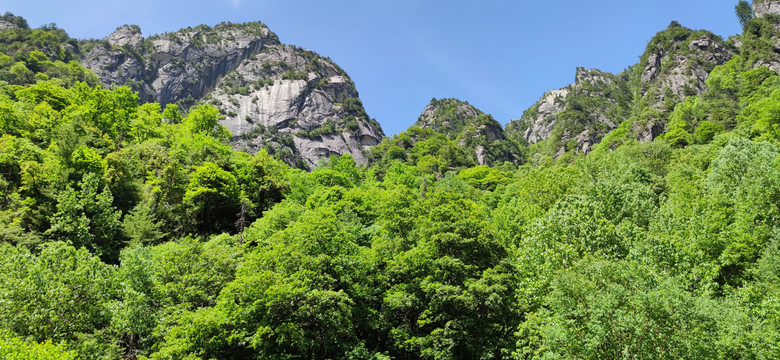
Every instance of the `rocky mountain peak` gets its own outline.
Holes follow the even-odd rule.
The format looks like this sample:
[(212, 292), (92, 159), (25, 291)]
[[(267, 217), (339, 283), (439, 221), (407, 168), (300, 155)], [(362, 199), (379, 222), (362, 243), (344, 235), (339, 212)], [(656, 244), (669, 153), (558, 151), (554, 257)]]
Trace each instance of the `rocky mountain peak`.
[(581, 85), (585, 83), (601, 83), (611, 85), (613, 75), (602, 71), (597, 69), (587, 69), (583, 67), (576, 68), (575, 83)]
[(186, 108), (213, 89), (219, 79), (236, 68), (244, 60), (260, 52), (266, 46), (279, 44), (278, 39), (266, 26), (260, 23), (222, 24), (212, 27), (203, 25), (174, 32), (156, 35), (143, 39), (140, 28), (133, 25), (122, 26), (102, 41), (85, 41), (81, 47), (87, 50), (81, 54), (82, 63), (97, 74), (107, 87), (127, 85), (139, 92), (142, 101), (158, 102), (162, 104), (178, 103)]
[(445, 135), (467, 151), (478, 165), (498, 163), (515, 160), (520, 156), (516, 148), (505, 136), (501, 124), (490, 115), (483, 112), (467, 102), (452, 98), (447, 99), (432, 99), (420, 115), (414, 126), (426, 129), (430, 129), (437, 133)]
[(761, 17), (765, 15), (780, 15), (780, 1), (776, 0), (753, 0), (752, 4), (754, 15), (757, 17)]
[(450, 137), (459, 133), (472, 121), (484, 113), (479, 110), (467, 102), (452, 98), (447, 99), (432, 99), (420, 115), (415, 125), (424, 128), (430, 128), (439, 133), (443, 133)]
[(530, 109), (526, 110), (520, 120), (511, 121), (506, 128), (507, 135), (516, 141), (534, 144), (546, 141), (550, 143), (548, 156), (558, 156), (569, 150), (587, 153), (606, 134), (626, 119), (631, 97), (628, 87), (628, 78), (624, 75), (616, 75), (596, 69), (588, 69), (580, 67), (576, 70), (575, 83), (560, 89), (547, 91)]
[(143, 39), (140, 27), (136, 25), (123, 25), (115, 30), (115, 31), (106, 38), (110, 46), (129, 46), (137, 49), (142, 43)]
[(367, 162), (363, 151), (379, 142), (384, 136), (379, 124), (366, 114), (354, 85), (347, 74), (330, 60), (307, 50), (281, 44), (277, 36), (260, 22), (239, 24), (224, 23), (211, 27), (203, 25), (144, 38), (138, 25), (124, 25), (103, 40), (83, 42), (81, 58), (84, 65), (95, 72), (107, 87), (126, 85), (139, 92), (142, 101), (165, 104), (176, 103), (185, 110), (192, 106), (206, 103), (219, 109), (223, 116), (222, 123), (231, 131), (235, 147), (254, 153), (263, 148), (296, 167), (311, 169), (323, 158), (348, 153), (359, 163)]
[(14, 23), (1, 19), (0, 20), (0, 31), (14, 29), (18, 28)]
[(383, 140), (384, 135), (378, 123), (367, 115), (354, 84), (346, 73), (329, 59), (310, 51), (293, 46), (275, 45), (266, 48), (260, 53), (242, 62), (237, 69), (224, 77), (204, 100), (222, 110), (226, 117), (222, 122), (233, 134), (237, 147), (253, 152), (265, 148), (291, 164), (303, 168), (313, 168), (322, 158), (349, 153), (359, 164), (367, 161), (364, 151)]
[(648, 141), (663, 133), (666, 125), (666, 117), (676, 104), (683, 101), (690, 96), (699, 96), (707, 90), (706, 80), (714, 67), (725, 63), (733, 57), (735, 51), (726, 45), (722, 38), (710, 32), (702, 30), (695, 31), (682, 26), (676, 22), (672, 22), (668, 28), (656, 34), (650, 42), (635, 69), (634, 75), (639, 81), (635, 96), (637, 100), (647, 105), (650, 110), (635, 114), (638, 120), (633, 129), (640, 141)]
[(27, 21), (23, 17), (14, 15), (10, 12), (6, 12), (6, 13), (0, 16), (0, 31), (16, 29), (25, 29), (29, 28)]
[[(642, 90), (643, 94), (653, 87), (662, 90), (668, 88), (675, 95), (680, 98), (692, 95), (700, 95), (706, 88), (705, 81), (709, 73), (715, 66), (720, 65), (732, 58), (733, 54), (732, 49), (728, 48), (720, 37), (708, 31), (695, 31), (681, 26), (674, 21), (667, 29), (658, 33), (650, 42), (641, 58), (639, 66), (641, 73), (640, 79), (643, 84)], [(656, 104), (660, 103), (665, 94), (660, 94), (661, 98)]]

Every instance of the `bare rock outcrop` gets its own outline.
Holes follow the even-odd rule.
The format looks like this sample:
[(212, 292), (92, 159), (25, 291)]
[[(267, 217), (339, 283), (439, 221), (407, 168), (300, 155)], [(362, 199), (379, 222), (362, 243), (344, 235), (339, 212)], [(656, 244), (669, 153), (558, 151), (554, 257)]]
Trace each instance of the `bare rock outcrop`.
[(667, 29), (658, 33), (650, 42), (638, 65), (634, 69), (634, 75), (638, 80), (638, 88), (634, 89), (634, 97), (641, 105), (633, 116), (632, 130), (639, 141), (650, 141), (664, 132), (666, 127), (667, 117), (677, 103), (684, 101), (687, 97), (700, 95), (707, 90), (706, 80), (714, 67), (725, 63), (733, 57), (735, 50), (731, 48), (718, 36), (710, 32), (701, 30), (695, 31), (672, 22)]
[(142, 43), (143, 39), (140, 28), (136, 25), (125, 25), (120, 27), (106, 38), (110, 46), (129, 46), (135, 49), (138, 49)]
[(164, 34), (143, 38), (139, 27), (132, 25), (122, 26), (103, 40), (82, 42), (81, 62), (97, 74), (107, 87), (126, 85), (139, 92), (142, 102), (175, 103), (186, 109), (193, 105), (207, 103), (219, 109), (224, 116), (222, 123), (232, 132), (234, 145), (238, 148), (253, 152), (265, 149), (297, 167), (311, 169), (323, 158), (348, 153), (359, 163), (366, 163), (364, 151), (385, 137), (378, 123), (366, 114), (354, 85), (345, 72), (329, 60), (309, 51), (281, 44), (277, 36), (260, 22), (241, 24), (222, 23), (212, 28), (204, 25)]
[(762, 17), (765, 15), (780, 15), (780, 1), (776, 0), (753, 0), (752, 4), (754, 15), (757, 17)]
[(631, 93), (628, 88), (628, 78), (624, 75), (616, 75), (593, 69), (578, 68), (575, 77), (575, 83), (560, 89), (547, 91), (537, 103), (524, 113), (521, 119), (512, 121), (507, 125), (506, 132), (513, 139), (521, 143), (534, 144), (544, 141), (552, 141), (554, 150), (553, 156), (558, 156), (568, 150), (586, 153), (606, 134), (627, 118), (629, 105), (631, 100)]
[(279, 155), (288, 162), (303, 168), (313, 168), (322, 158), (349, 153), (359, 163), (367, 163), (364, 151), (380, 142), (384, 135), (378, 123), (368, 117), (363, 108), (354, 85), (345, 72), (329, 60), (309, 51), (292, 46), (276, 45), (268, 48), (240, 64), (236, 70), (222, 79), (205, 99), (222, 110), (226, 115), (222, 122), (234, 135), (234, 140), (237, 146), (251, 152), (264, 148)]
[(650, 94), (650, 105), (657, 110), (664, 110), (666, 97), (675, 96), (675, 103), (680, 101), (689, 96), (702, 94), (707, 88), (705, 83), (710, 71), (716, 66), (724, 63), (732, 58), (734, 54), (732, 49), (728, 48), (720, 38), (710, 33), (701, 32), (695, 35), (691, 30), (691, 36), (683, 37), (675, 37), (660, 46), (651, 46), (650, 51), (643, 56), (640, 66), (642, 70), (640, 77), (642, 86), (640, 90), (642, 96)]
[(106, 86), (128, 85), (134, 90), (138, 91), (142, 101), (157, 102), (164, 104), (182, 102), (185, 107), (192, 104), (213, 89), (219, 79), (231, 71), (235, 70), (242, 61), (259, 52), (266, 46), (279, 44), (278, 38), (262, 23), (232, 24), (223, 23), (212, 28), (204, 25), (175, 32), (158, 35), (143, 39), (139, 27), (130, 25), (122, 26), (104, 40), (85, 44), (88, 51), (82, 53), (81, 58), (83, 64), (97, 74)]
[(3, 20), (4, 19), (0, 19), (0, 31), (9, 30), (18, 28), (17, 25), (12, 22)]

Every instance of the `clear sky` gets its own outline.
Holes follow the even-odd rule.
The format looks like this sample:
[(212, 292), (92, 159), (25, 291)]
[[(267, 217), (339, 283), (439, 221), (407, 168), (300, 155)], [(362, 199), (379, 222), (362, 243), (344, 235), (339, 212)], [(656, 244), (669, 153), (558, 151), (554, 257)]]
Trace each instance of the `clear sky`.
[(332, 59), (349, 73), (355, 83), (369, 115), (377, 119), (387, 135), (398, 133), (414, 123), (431, 98), (455, 97), (469, 102), (503, 123), (520, 117), (545, 91), (572, 83), (578, 65), (617, 73), (637, 62), (648, 41), (674, 19), (692, 29), (707, 29), (725, 38), (741, 31), (733, 9), (737, 0), (559, 0), (555, 1), (461, 0), (329, 0), (156, 0), (0, 0), (0, 12), (10, 11), (26, 18), (32, 27), (55, 23), (75, 38), (103, 38), (122, 24), (138, 24), (145, 36), (201, 24), (214, 25), (221, 22), (261, 21), (277, 34), (282, 42), (313, 50)]

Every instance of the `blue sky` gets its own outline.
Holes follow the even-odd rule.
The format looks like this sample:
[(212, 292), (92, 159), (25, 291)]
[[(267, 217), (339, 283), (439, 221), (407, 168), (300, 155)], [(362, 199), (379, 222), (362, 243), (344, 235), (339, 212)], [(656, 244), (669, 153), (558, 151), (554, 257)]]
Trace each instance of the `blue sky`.
[(725, 38), (740, 31), (734, 12), (735, 0), (592, 0), (522, 1), (486, 0), (482, 1), (368, 0), (213, 0), (209, 1), (22, 0), (3, 0), (0, 9), (25, 17), (33, 28), (53, 22), (76, 38), (103, 38), (122, 24), (138, 24), (145, 36), (201, 24), (214, 25), (223, 21), (261, 21), (277, 34), (282, 42), (313, 50), (332, 59), (349, 73), (355, 83), (369, 115), (377, 119), (387, 134), (395, 134), (412, 125), (431, 98), (455, 97), (469, 102), (504, 123), (517, 118), (547, 90), (573, 83), (576, 67), (598, 68), (605, 71), (618, 72), (637, 62), (648, 41), (674, 19), (692, 29), (707, 29)]

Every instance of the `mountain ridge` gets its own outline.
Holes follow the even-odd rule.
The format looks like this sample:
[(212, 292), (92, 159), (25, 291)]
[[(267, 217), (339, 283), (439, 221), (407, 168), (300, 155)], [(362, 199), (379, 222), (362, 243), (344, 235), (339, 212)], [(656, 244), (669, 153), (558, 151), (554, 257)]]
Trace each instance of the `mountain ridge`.
[(240, 24), (222, 23), (212, 27), (201, 25), (143, 39), (140, 27), (133, 25), (121, 26), (103, 40), (84, 41), (82, 47), (86, 48), (81, 57), (82, 63), (97, 74), (107, 87), (126, 85), (139, 92), (142, 101), (154, 101), (164, 105), (175, 103), (185, 110), (194, 105), (207, 103), (219, 109), (223, 116), (221, 122), (233, 135), (233, 142), (236, 147), (253, 153), (265, 149), (293, 166), (310, 169), (331, 156), (349, 153), (359, 163), (366, 164), (364, 151), (379, 142), (384, 136), (381, 126), (366, 114), (354, 84), (346, 73), (329, 59), (310, 51), (282, 44), (268, 27), (258, 22)]
[[(81, 63), (96, 74), (106, 87), (126, 85), (138, 92), (141, 101), (179, 105), (185, 111), (195, 105), (209, 104), (220, 110), (223, 124), (231, 131), (234, 147), (253, 153), (263, 149), (296, 167), (310, 169), (331, 156), (349, 153), (360, 165), (370, 162), (369, 150), (386, 138), (380, 124), (366, 113), (354, 84), (347, 73), (330, 60), (314, 52), (281, 43), (277, 35), (260, 22), (237, 24), (226, 22), (212, 26), (201, 25), (144, 38), (138, 25), (123, 25), (101, 40), (80, 40), (75, 52)], [(733, 57), (742, 45), (742, 40), (724, 40), (708, 31), (689, 29), (673, 22), (650, 40), (639, 62), (618, 75), (577, 67), (574, 84), (547, 92), (517, 120), (510, 120), (505, 127), (480, 122), (481, 110), (466, 117), (483, 129), (457, 141), (460, 147), (475, 139), (482, 143), (505, 141), (515, 143), (494, 156), (496, 160), (484, 159), (485, 145), (480, 145), (473, 158), (477, 165), (505, 161), (520, 163), (537, 153), (556, 159), (567, 153), (575, 154), (591, 152), (606, 135), (627, 121), (631, 139), (650, 141), (666, 132), (669, 115), (677, 104), (694, 95), (699, 96), (707, 91), (706, 79), (710, 71)], [(780, 14), (778, 1), (762, 1), (752, 4), (756, 18)], [(413, 126), (429, 128), (455, 140), (447, 124), (419, 123), (430, 109), (426, 108)], [(773, 68), (776, 64), (769, 58), (755, 63)], [(18, 26), (11, 21), (3, 20), (3, 26), (9, 28)], [(507, 150), (528, 147), (529, 151)]]

